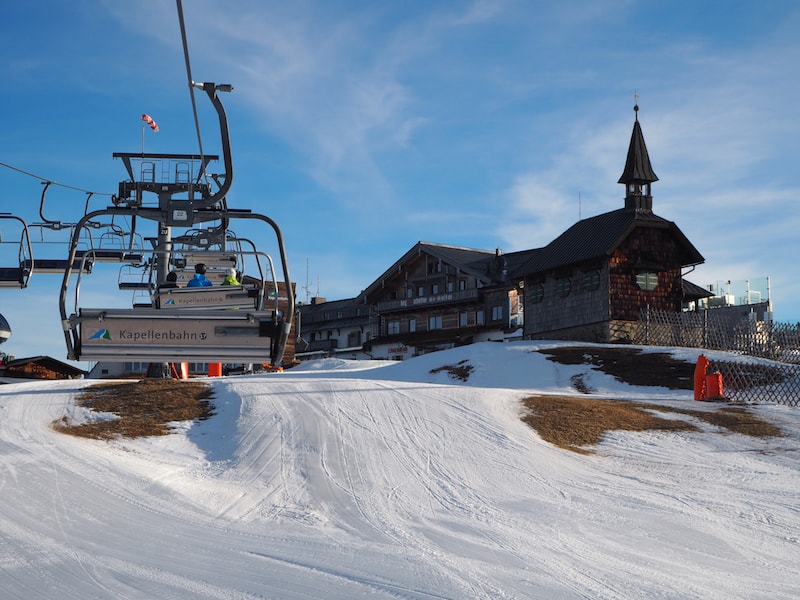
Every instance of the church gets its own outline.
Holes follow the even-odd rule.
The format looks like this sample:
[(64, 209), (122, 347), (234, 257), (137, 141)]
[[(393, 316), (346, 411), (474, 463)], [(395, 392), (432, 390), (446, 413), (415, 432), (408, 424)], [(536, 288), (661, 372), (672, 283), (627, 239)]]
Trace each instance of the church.
[(629, 341), (642, 308), (679, 313), (684, 304), (712, 294), (682, 278), (684, 270), (703, 263), (705, 259), (674, 223), (654, 213), (651, 187), (658, 179), (652, 167), (639, 121), (637, 104), (634, 109), (636, 115), (624, 169), (618, 183), (625, 186), (624, 207), (579, 221), (546, 246), (536, 251), (516, 274), (524, 283), (525, 339), (567, 339), (597, 342)]

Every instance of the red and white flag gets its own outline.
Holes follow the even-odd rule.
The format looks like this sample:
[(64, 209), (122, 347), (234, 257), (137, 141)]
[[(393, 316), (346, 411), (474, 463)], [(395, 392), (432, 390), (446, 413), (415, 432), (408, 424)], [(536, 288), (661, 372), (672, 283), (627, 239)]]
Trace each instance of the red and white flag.
[(146, 114), (143, 114), (141, 118), (142, 121), (148, 124), (151, 129), (155, 132), (159, 132), (159, 128), (157, 124), (153, 119), (153, 118)]

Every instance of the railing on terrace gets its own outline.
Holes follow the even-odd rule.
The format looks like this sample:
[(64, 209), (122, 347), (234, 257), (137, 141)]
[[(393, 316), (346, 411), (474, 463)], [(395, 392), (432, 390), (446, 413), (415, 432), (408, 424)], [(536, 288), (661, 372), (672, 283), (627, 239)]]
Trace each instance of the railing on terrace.
[(474, 289), (462, 290), (435, 295), (401, 299), (378, 303), (377, 310), (379, 313), (402, 309), (412, 309), (418, 307), (446, 303), (474, 300), (478, 298), (479, 289)]

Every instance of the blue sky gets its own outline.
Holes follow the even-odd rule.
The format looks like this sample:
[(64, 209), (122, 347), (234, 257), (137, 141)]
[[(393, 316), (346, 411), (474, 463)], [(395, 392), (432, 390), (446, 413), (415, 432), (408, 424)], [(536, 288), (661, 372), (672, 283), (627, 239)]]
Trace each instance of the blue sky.
[[(619, 184), (633, 120), (634, 91), (639, 94), (640, 119), (654, 170), (661, 180), (653, 185), (654, 211), (677, 224), (707, 260), (687, 277), (701, 286), (727, 280), (769, 280), (777, 321), (800, 321), (800, 286), (797, 264), (800, 211), (798, 207), (800, 8), (795, 2), (589, 0), (585, 1), (359, 2), (228, 0), (185, 0), (184, 7), (194, 80), (234, 84), (235, 91), (223, 98), (230, 119), (235, 172), (229, 205), (267, 214), (282, 226), (299, 300), (315, 294), (334, 299), (356, 296), (418, 240), (509, 252), (543, 246), (577, 220), (622, 207), (624, 190)], [(111, 153), (141, 149), (141, 113), (153, 115), (161, 131), (144, 133), (147, 152), (198, 152), (174, 1), (45, 0), (6, 6), (0, 26), (0, 67), (4, 84), (0, 161), (53, 181), (102, 193), (114, 193), (126, 173)], [(39, 275), (26, 290), (0, 290), (0, 308), (15, 334), (1, 349), (18, 356), (45, 354), (66, 358), (57, 312), (59, 277)], [(39, 223), (40, 180), (0, 167), (0, 209)], [(74, 222), (85, 209), (86, 193), (53, 186), (48, 193), (45, 218)], [(216, 122), (205, 97), (198, 97), (204, 152), (219, 152)], [(97, 301), (118, 301), (113, 284), (98, 290)], [(60, 256), (60, 245), (42, 243), (37, 255)], [(97, 273), (96, 281), (115, 281), (116, 273)], [(92, 198), (92, 209), (106, 205), (109, 197)]]

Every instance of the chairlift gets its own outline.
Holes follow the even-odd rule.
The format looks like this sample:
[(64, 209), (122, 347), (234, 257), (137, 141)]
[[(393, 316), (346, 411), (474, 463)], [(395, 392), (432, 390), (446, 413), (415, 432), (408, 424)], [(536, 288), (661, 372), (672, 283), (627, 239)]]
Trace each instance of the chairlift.
[(75, 225), (51, 221), (38, 223), (32, 223), (28, 228), (39, 231), (38, 240), (35, 236), (32, 242), (33, 255), (23, 263), (23, 267), (38, 274), (63, 274), (68, 265), (67, 259), (53, 257), (54, 253), (64, 257), (65, 251), (68, 247), (69, 241), (63, 239), (54, 241), (47, 239), (58, 235), (56, 232), (78, 233), (71, 237), (77, 237), (79, 248), (72, 260), (71, 269), (85, 273), (92, 273), (93, 260), (85, 254), (91, 246), (91, 231), (84, 228), (84, 234), (75, 231)]
[[(219, 117), (225, 172), (212, 177), (219, 189), (213, 193), (210, 185), (199, 182), (213, 156), (130, 153), (114, 153), (124, 164), (130, 180), (120, 183), (120, 192), (113, 206), (85, 214), (73, 231), (60, 297), (60, 310), (69, 359), (156, 362), (222, 362), (265, 363), (281, 367), (294, 316), (294, 289), (291, 283), (282, 235), (276, 223), (268, 217), (245, 210), (230, 210), (225, 201), (233, 176), (227, 120), (217, 92), (230, 91), (231, 87), (205, 83), (195, 85), (207, 93)], [(89, 221), (105, 216), (138, 218), (157, 224), (158, 236), (150, 239), (153, 245), (149, 260), (140, 261), (139, 266), (147, 271), (146, 290), (156, 300), (148, 306), (135, 306), (128, 309), (89, 308), (79, 305), (81, 277), (71, 278), (78, 252), (81, 231)], [(268, 226), (276, 237), (282, 268), (283, 282), (277, 283), (271, 257), (254, 249), (250, 251), (259, 266), (259, 277), (249, 286), (163, 289), (170, 266), (188, 273), (199, 262), (210, 265), (212, 276), (243, 265), (242, 252), (225, 248), (226, 225), (233, 220), (258, 221)], [(204, 246), (202, 238), (190, 236), (172, 238), (172, 227), (199, 232), (197, 224), (219, 221), (223, 226), (203, 230), (215, 234), (214, 240)], [(75, 305), (71, 314), (67, 314), (66, 300), (72, 283), (75, 288)], [(184, 169), (165, 165), (198, 164), (197, 175), (188, 174)], [(154, 163), (151, 171), (144, 173), (135, 167), (136, 161)], [(144, 192), (158, 195), (157, 206), (143, 202)], [(270, 305), (265, 301), (265, 295), (275, 299)], [(139, 285), (146, 281), (140, 270)]]
[(118, 279), (118, 288), (121, 290), (152, 290), (154, 286), (150, 276), (151, 270), (146, 264), (136, 264), (130, 263), (121, 266), (119, 270)]
[[(270, 363), (277, 367), (281, 365), (294, 313), (294, 291), (290, 284), (282, 287), (275, 280), (272, 259), (262, 252), (258, 260), (267, 264), (256, 285), (223, 286), (218, 282), (210, 287), (163, 288), (153, 284), (155, 269), (141, 265), (126, 265), (120, 273), (119, 287), (143, 296), (149, 295), (156, 301), (135, 303), (132, 309), (105, 309), (80, 307), (78, 302), (79, 292), (75, 292), (76, 306), (68, 317), (62, 305), (62, 320), (64, 324), (69, 357), (75, 360), (113, 360), (151, 362), (164, 361)], [(183, 254), (177, 260), (193, 273), (195, 264), (205, 259), (210, 264), (233, 265), (236, 254), (221, 252)], [(282, 250), (285, 278), (288, 282), (285, 254)]]
[[(116, 263), (137, 263), (143, 261), (144, 241), (141, 235), (135, 231), (135, 224), (129, 230), (116, 225), (112, 219), (111, 223), (104, 226), (105, 230), (100, 235), (96, 243), (92, 242), (91, 248), (83, 252), (79, 251), (78, 255), (87, 254), (93, 262)], [(132, 221), (135, 223), (135, 216)]]
[(34, 266), (32, 249), (29, 231), (27, 223), (21, 218), (8, 213), (0, 213), (0, 220), (18, 222), (20, 226), (19, 236), (15, 235), (10, 239), (0, 234), (0, 248), (5, 245), (14, 247), (17, 255), (14, 263), (11, 267), (0, 266), (0, 288), (13, 289), (23, 289), (27, 287)]

